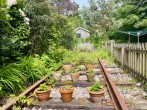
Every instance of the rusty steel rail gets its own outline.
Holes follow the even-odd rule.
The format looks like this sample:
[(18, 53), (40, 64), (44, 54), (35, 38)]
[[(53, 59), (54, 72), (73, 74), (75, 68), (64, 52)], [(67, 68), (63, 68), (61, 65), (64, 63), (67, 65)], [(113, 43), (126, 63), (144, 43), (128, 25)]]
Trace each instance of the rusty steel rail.
[(108, 72), (102, 63), (103, 62), (99, 59), (98, 59), (100, 66), (106, 81), (107, 86), (110, 92), (111, 97), (114, 103), (114, 105), (116, 109), (117, 110), (129, 110), (124, 100), (121, 96), (112, 79), (111, 78), (110, 74)]
[[(8, 110), (12, 107), (15, 102), (16, 104), (16, 99), (21, 98), (19, 97), (25, 96), (32, 92), (34, 90), (42, 83), (51, 75), (47, 75), (45, 76), (41, 79), (35, 83), (31, 86), (18, 96), (14, 99), (13, 99), (9, 102), (8, 102), (4, 105), (3, 105), (1, 109), (0, 107), (0, 110)], [(61, 67), (60, 65), (60, 67), (56, 69), (56, 71), (60, 69)]]

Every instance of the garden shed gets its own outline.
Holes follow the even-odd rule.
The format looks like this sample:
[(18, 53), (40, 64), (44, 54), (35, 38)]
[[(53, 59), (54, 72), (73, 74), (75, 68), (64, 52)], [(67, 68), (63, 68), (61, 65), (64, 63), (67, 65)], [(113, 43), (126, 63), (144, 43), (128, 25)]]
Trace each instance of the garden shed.
[(78, 27), (75, 31), (75, 32), (79, 38), (81, 38), (85, 39), (89, 37), (90, 35), (90, 31), (87, 30), (81, 27)]

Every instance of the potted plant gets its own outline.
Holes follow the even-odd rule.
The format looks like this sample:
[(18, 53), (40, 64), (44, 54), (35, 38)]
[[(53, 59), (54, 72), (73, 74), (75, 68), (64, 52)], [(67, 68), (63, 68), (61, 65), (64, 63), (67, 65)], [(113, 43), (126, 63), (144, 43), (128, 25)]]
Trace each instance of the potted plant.
[(48, 86), (44, 83), (45, 84), (41, 84), (35, 91), (36, 94), (39, 101), (47, 101), (49, 99), (51, 88), (52, 87)]
[(64, 71), (61, 70), (59, 71), (55, 71), (51, 73), (53, 78), (56, 80), (54, 81), (60, 81), (62, 76), (62, 72)]
[(77, 82), (79, 79), (79, 70), (76, 68), (72, 68), (70, 71), (70, 75), (73, 82)]
[(65, 73), (69, 73), (69, 72), (72, 67), (71, 60), (69, 58), (65, 58), (63, 61), (63, 65), (62, 68), (64, 69)]
[(96, 83), (89, 87), (88, 87), (87, 91), (88, 90), (90, 96), (93, 103), (98, 102), (100, 102), (102, 99), (104, 95), (105, 91), (105, 87), (97, 82)]
[(89, 59), (89, 55), (86, 59), (85, 57), (85, 61), (86, 65), (85, 65), (87, 70), (91, 69), (92, 71), (94, 68), (94, 66), (92, 61), (90, 57)]
[(85, 71), (86, 69), (85, 65), (79, 65), (78, 67), (80, 71)]
[(72, 85), (64, 85), (66, 86), (61, 86), (59, 89), (59, 91), (61, 95), (61, 99), (62, 101), (68, 103), (66, 102), (71, 102), (72, 101), (72, 97), (73, 91), (74, 89)]
[(89, 69), (88, 71), (87, 69), (86, 75), (89, 82), (94, 81), (94, 77), (95, 75), (93, 70)]

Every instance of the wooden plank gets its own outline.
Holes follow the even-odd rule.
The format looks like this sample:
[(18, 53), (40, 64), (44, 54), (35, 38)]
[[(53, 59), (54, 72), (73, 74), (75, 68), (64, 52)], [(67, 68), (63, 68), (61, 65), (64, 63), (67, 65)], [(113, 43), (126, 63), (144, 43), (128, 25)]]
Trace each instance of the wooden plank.
[[(96, 82), (92, 81), (94, 82), (89, 82), (86, 80), (79, 80), (79, 81), (74, 83), (70, 80), (66, 80), (68, 81), (61, 81), (55, 82), (55, 86), (57, 87), (65, 85), (73, 85), (75, 87), (86, 87), (90, 86)], [(134, 85), (134, 83), (130, 81), (124, 81), (126, 82), (120, 81), (115, 81), (113, 82), (117, 85), (128, 86)], [(105, 81), (100, 81), (101, 84), (106, 85)]]
[(36, 108), (47, 109), (47, 108), (54, 109), (62, 109), (73, 110), (71, 109), (76, 110), (115, 110), (113, 106), (108, 106), (107, 107), (106, 102), (104, 98), (100, 103), (92, 103), (90, 99), (88, 98), (79, 98), (77, 99), (73, 98), (73, 100), (71, 102), (67, 103), (62, 102), (60, 98), (61, 97), (56, 97), (52, 98), (49, 98), (51, 99), (46, 102), (37, 102), (35, 105)]

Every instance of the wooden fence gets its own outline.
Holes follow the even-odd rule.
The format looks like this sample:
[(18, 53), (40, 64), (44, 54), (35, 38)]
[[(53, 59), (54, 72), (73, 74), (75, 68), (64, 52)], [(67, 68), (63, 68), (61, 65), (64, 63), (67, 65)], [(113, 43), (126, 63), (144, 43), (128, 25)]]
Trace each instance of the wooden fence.
[(117, 44), (112, 40), (110, 41), (105, 42), (105, 46), (108, 51), (113, 55), (115, 56), (117, 60), (121, 65), (122, 68), (126, 67), (127, 68), (134, 74), (138, 76), (140, 76), (141, 80), (143, 80), (143, 82), (147, 83), (147, 43), (139, 43), (141, 44), (135, 43), (121, 44)]

